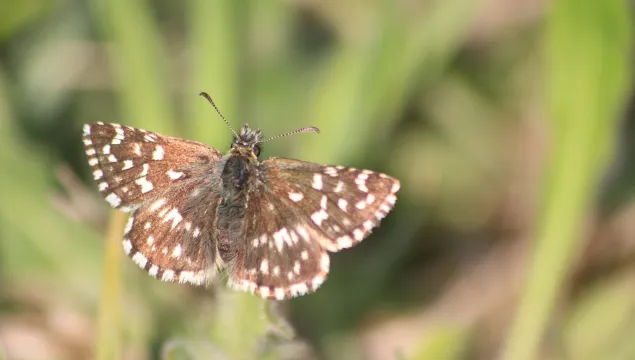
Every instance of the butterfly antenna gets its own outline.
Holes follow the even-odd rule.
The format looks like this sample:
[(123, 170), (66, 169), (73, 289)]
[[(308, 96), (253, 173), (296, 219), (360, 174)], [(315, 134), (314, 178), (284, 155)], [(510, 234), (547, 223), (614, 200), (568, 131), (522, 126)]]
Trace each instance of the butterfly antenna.
[(286, 133), (275, 136), (272, 137), (265, 140), (260, 141), (257, 143), (262, 143), (279, 138), (283, 137), (300, 133), (311, 132), (319, 133), (320, 132), (318, 128), (316, 127), (311, 126), (307, 127), (304, 127), (291, 132)]
[(209, 102), (214, 108), (219, 115), (227, 125), (234, 135), (238, 138), (238, 135), (220, 111), (214, 102), (210, 95), (205, 92), (202, 92), (198, 94), (203, 97), (209, 101)]

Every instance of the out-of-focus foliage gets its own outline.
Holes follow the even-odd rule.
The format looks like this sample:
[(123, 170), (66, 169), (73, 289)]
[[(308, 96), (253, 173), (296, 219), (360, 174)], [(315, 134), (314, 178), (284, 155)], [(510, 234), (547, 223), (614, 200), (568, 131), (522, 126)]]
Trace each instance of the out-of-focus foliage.
[[(0, 358), (15, 359), (443, 359), (541, 358), (556, 359), (631, 359), (635, 354), (634, 286), (635, 212), (631, 201), (633, 164), (630, 86), (632, 11), (625, 2), (557, 0), (549, 2), (503, 0), (489, 1), (254, 1), (31, 0), (0, 2)], [(125, 216), (112, 214), (97, 193), (89, 173), (80, 140), (82, 124), (95, 121), (117, 122), (202, 141), (226, 151), (232, 135), (208, 104), (196, 94), (207, 90), (235, 128), (247, 122), (271, 135), (310, 125), (320, 127), (321, 135), (303, 134), (268, 143), (263, 156), (279, 156), (379, 170), (402, 180), (397, 207), (362, 245), (333, 255), (329, 278), (317, 293), (274, 305), (246, 294), (231, 292), (220, 284), (208, 290), (158, 282), (139, 270), (121, 251), (120, 235)]]

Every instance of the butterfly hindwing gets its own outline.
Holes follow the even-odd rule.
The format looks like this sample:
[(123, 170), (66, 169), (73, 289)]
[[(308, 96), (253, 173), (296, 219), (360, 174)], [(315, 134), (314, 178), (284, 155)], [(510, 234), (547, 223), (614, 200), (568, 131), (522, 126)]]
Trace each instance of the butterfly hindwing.
[(316, 290), (326, 278), (329, 270), (329, 256), (317, 239), (322, 236), (311, 227), (301, 213), (296, 211), (286, 199), (277, 197), (272, 193), (264, 189), (250, 197), (248, 205), (249, 214), (259, 214), (255, 216), (250, 216), (244, 220), (244, 238), (235, 240), (236, 257), (229, 265), (230, 280), (233, 287), (243, 290), (253, 292), (263, 297), (281, 300)]
[[(124, 249), (134, 262), (153, 276), (164, 281), (187, 282), (200, 285), (211, 280), (221, 265), (213, 230), (215, 224), (211, 215), (215, 213), (220, 197), (211, 190), (214, 185), (212, 180), (208, 178), (189, 179), (171, 187), (158, 196), (132, 212), (125, 230), (123, 243)], [(203, 205), (207, 211), (200, 211)]]

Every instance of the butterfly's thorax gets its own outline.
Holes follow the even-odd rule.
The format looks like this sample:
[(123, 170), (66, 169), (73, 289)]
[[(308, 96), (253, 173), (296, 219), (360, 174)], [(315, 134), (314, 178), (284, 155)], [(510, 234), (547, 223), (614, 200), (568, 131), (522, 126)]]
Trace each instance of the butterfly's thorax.
[(253, 191), (253, 188), (258, 175), (258, 159), (252, 154), (250, 155), (232, 151), (227, 157), (226, 161), (221, 173), (222, 189), (223, 187), (222, 195), (223, 199), (228, 202), (242, 202), (247, 199), (249, 192)]

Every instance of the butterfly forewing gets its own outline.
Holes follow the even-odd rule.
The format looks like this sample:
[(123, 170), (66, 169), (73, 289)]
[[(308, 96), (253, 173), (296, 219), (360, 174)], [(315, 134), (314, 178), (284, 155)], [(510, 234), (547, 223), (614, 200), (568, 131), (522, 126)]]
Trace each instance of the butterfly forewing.
[(122, 211), (129, 211), (162, 192), (172, 184), (184, 181), (191, 177), (200, 176), (202, 170), (214, 165), (222, 156), (218, 151), (204, 144), (161, 135), (147, 131), (117, 124), (92, 123), (84, 125), (83, 141), (89, 164), (100, 192), (110, 205)]

